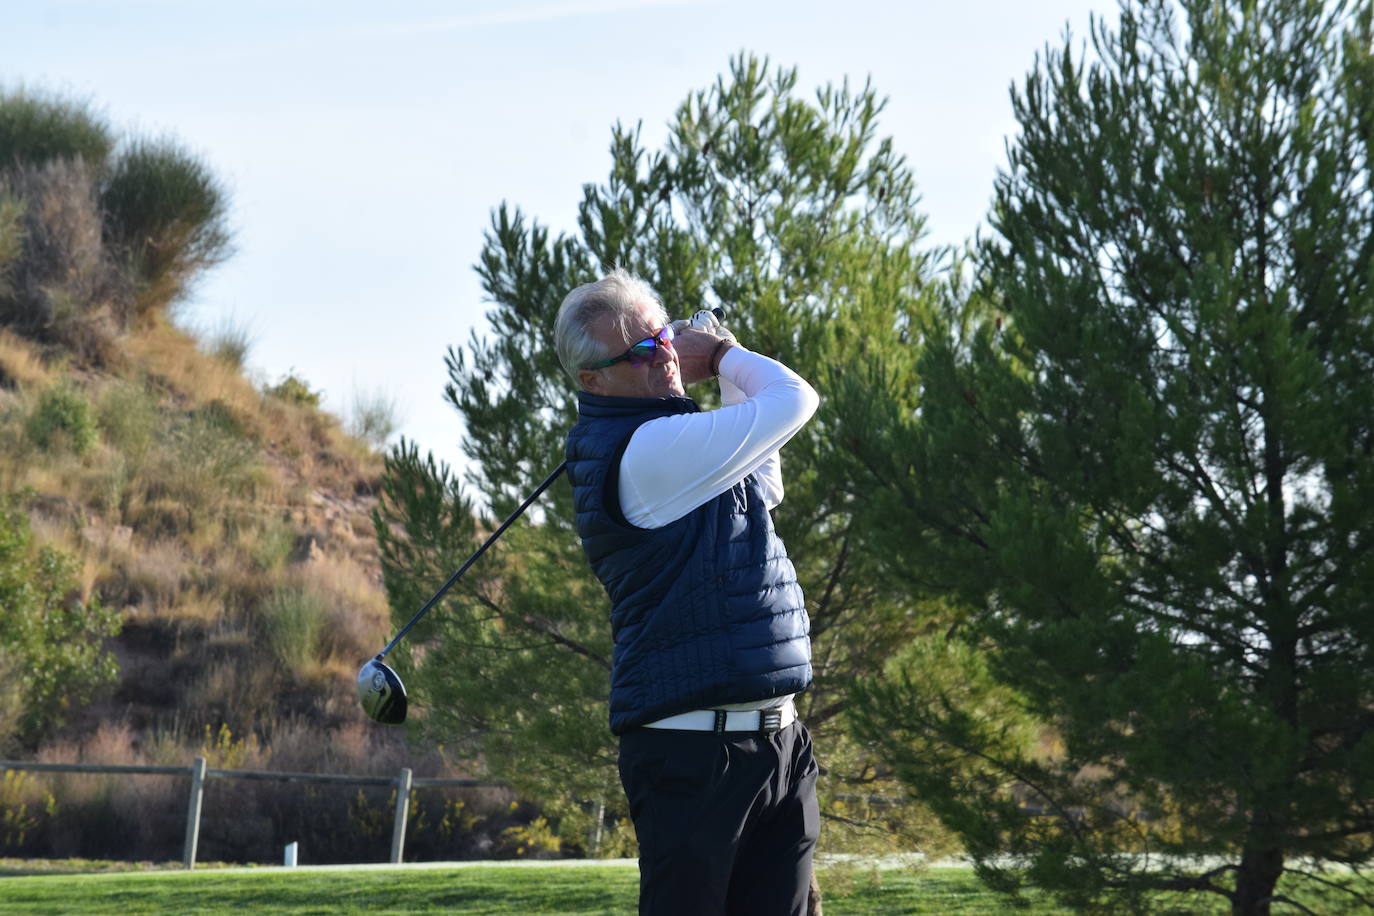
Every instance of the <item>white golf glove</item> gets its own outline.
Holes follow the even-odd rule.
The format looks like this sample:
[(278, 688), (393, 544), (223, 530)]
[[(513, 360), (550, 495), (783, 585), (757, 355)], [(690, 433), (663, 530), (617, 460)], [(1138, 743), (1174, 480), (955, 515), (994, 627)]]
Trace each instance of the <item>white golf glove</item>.
[(701, 309), (694, 314), (691, 319), (683, 319), (672, 323), (675, 331), (679, 331), (688, 328), (705, 331), (719, 338), (727, 340), (733, 343), (737, 343), (735, 336), (721, 324), (713, 312), (709, 309)]

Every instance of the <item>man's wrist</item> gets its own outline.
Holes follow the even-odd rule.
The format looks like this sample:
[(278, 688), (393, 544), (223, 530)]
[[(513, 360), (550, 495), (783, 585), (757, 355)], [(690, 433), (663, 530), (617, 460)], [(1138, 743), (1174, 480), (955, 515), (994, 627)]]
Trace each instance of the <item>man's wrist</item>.
[(708, 364), (711, 372), (711, 377), (718, 377), (720, 373), (720, 363), (723, 358), (725, 353), (733, 346), (732, 342), (726, 339), (721, 339), (713, 350)]

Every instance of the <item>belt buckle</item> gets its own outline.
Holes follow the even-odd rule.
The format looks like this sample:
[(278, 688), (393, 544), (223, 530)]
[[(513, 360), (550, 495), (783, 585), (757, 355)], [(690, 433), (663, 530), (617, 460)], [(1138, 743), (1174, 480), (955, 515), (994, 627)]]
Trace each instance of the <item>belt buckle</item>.
[(771, 734), (780, 731), (782, 719), (782, 708), (760, 710), (760, 731), (765, 734)]

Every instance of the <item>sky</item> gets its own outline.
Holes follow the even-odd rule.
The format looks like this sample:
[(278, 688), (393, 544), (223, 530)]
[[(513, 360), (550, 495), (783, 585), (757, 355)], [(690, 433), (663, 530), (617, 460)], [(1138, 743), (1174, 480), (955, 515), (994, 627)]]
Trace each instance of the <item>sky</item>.
[(1008, 137), (1016, 133), (1008, 89), (1022, 83), (1045, 46), (1061, 46), (1066, 27), (1081, 44), (1094, 11), (1116, 22), (1115, 0), (966, 0), (954, 2), (851, 0), (418, 0), (391, 4), (327, 0), (4, 0), (0, 25), (0, 87), (38, 89), (88, 101), (119, 131), (142, 137), (171, 136), (203, 159), (229, 191), (236, 252), (202, 280), (178, 312), (179, 322), (204, 334), (230, 329), (249, 335), (248, 370), (264, 384), (293, 373), (324, 394), (324, 407), (346, 418), (358, 400), (394, 402), (398, 432), (461, 471), (461, 419), (443, 400), (446, 350), (485, 330), (486, 301), (474, 268), (493, 209), (506, 202), (557, 233), (571, 231), (584, 184), (606, 181), (612, 125), (640, 123), (647, 148), (659, 148), (675, 109), (691, 92), (709, 87), (740, 51), (798, 70), (798, 90), (868, 79), (889, 102), (878, 124), (913, 169), (932, 245), (962, 244), (982, 225)]

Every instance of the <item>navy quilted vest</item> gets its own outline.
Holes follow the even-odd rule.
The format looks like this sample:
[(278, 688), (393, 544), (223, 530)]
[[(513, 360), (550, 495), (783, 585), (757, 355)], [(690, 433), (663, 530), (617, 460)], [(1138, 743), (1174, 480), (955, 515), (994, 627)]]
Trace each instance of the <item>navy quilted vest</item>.
[(716, 498), (661, 529), (640, 529), (625, 521), (618, 502), (618, 466), (625, 447), (637, 426), (654, 418), (699, 410), (691, 399), (606, 397), (580, 392), (579, 419), (567, 437), (568, 476), (574, 488), (577, 529), (593, 570), (611, 598), (614, 648), (610, 706), (610, 729), (616, 734), (657, 719), (691, 709), (760, 700), (803, 690), (811, 681), (809, 622), (793, 566), (775, 533), (757, 481), (750, 475)]

